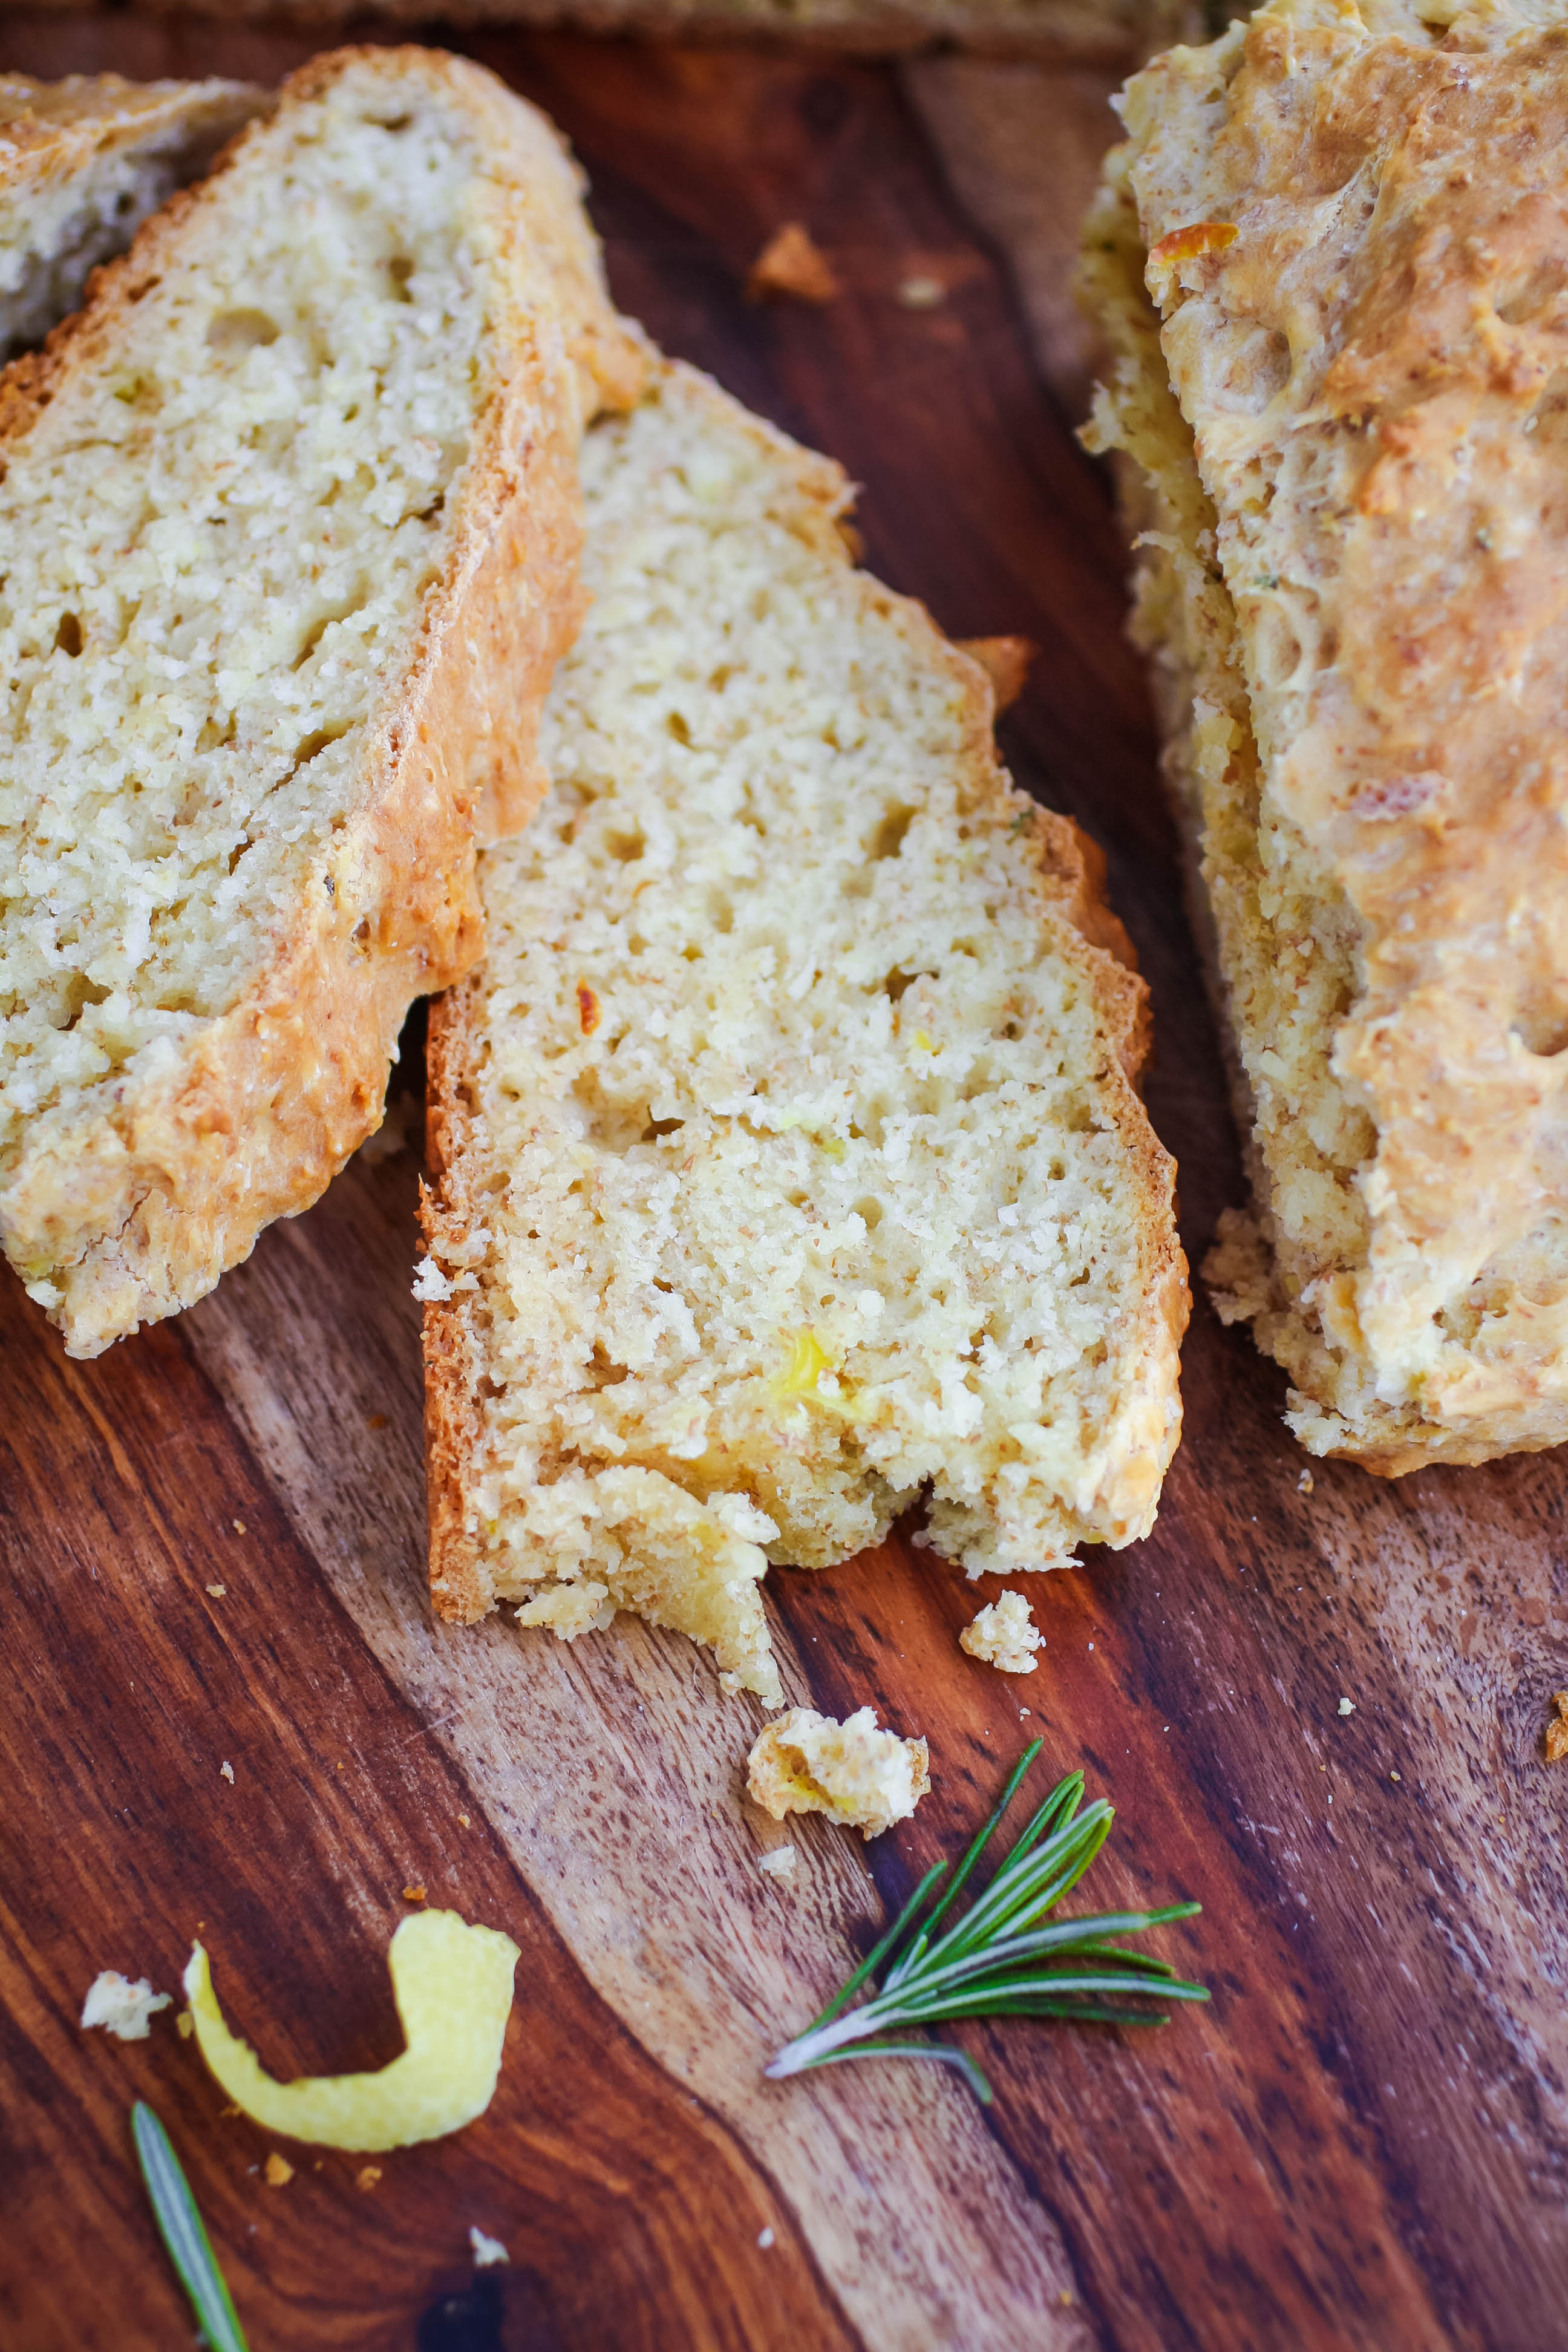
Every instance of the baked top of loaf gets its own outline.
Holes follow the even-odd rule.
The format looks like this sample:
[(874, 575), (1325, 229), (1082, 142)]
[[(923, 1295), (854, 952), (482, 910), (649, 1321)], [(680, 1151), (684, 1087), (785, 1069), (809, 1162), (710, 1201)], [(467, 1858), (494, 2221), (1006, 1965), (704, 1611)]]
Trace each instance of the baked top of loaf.
[(480, 68), (421, 50), (343, 52), (304, 69), (201, 186), (176, 197), (98, 281), (89, 307), (0, 379), (0, 640), (12, 688), (0, 727), (0, 1243), (79, 1354), (202, 1294), (270, 1217), (306, 1206), (379, 1118), (387, 1066), (408, 1001), (463, 971), (480, 949), (473, 840), (523, 822), (543, 783), (533, 748), (538, 706), (578, 609), (576, 442), (604, 385), (632, 387), (641, 360), (608, 310), (573, 168), (546, 122)]
[[(1250, 1103), (1268, 1260), (1238, 1240), (1222, 1262), (1230, 1310), (1250, 1313), (1297, 1382), (1293, 1420), (1309, 1444), (1396, 1470), (1568, 1439), (1568, 751), (1562, 704), (1568, 654), (1564, 253), (1568, 248), (1568, 21), (1562, 8), (1476, 7), (1435, 23), (1389, 1), (1279, 0), (1205, 49), (1174, 50), (1131, 81), (1122, 102), (1129, 133), (1096, 234), (1113, 249), (1120, 205), (1163, 321), (1159, 344), (1137, 332), (1103, 254), (1095, 268), (1125, 354), (1121, 385), (1100, 421), (1159, 478), (1176, 548), (1143, 618), (1191, 689), (1184, 749)], [(1160, 412), (1161, 347), (1180, 412)]]
[(554, 789), (528, 834), (481, 860), (488, 962), (432, 1010), (426, 1335), (434, 1595), (442, 1614), (472, 1619), (504, 1599), (567, 1636), (628, 1607), (710, 1644), (727, 1682), (778, 1698), (758, 1583), (770, 1560), (824, 1566), (869, 1544), (929, 1485), (928, 1542), (973, 1570), (1058, 1566), (1085, 1539), (1121, 1545), (1147, 1531), (1179, 1425), (1177, 1357), (1187, 1292), (1172, 1217), (1172, 1171), (1131, 1084), (1142, 1045), (1143, 997), (1089, 844), (1014, 789), (994, 759), (990, 684), (916, 606), (852, 568), (837, 523), (849, 500), (837, 467), (795, 447), (689, 371), (669, 366), (629, 419), (604, 422), (584, 445), (590, 614), (547, 705), (544, 742)]
[(55, 83), (0, 74), (0, 361), (37, 341), (79, 303), (90, 269), (127, 247), (141, 222), (209, 164), (219, 147), (247, 121), (273, 103), (270, 92), (233, 81), (132, 83), (117, 75), (73, 76)]

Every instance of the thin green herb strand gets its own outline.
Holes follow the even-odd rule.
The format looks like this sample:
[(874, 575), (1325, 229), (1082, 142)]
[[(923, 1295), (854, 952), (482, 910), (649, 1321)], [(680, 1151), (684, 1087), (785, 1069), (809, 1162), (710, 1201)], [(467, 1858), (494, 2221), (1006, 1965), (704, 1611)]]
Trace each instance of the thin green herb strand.
[(140, 2165), (161, 2237), (190, 2301), (199, 2326), (214, 2352), (247, 2352), (247, 2341), (183, 2169), (160, 2119), (144, 2102), (137, 2101), (132, 2110), (132, 2133)]
[(952, 1880), (872, 1994), (848, 2015), (847, 2005), (908, 1936), (912, 1921), (947, 1865), (933, 1865), (880, 1942), (813, 2024), (776, 2053), (765, 2070), (773, 2079), (859, 2056), (921, 2056), (957, 2067), (981, 2096), (984, 2078), (964, 2054), (942, 2042), (904, 2042), (879, 2038), (897, 2029), (973, 2018), (1022, 2015), (1125, 2024), (1163, 2024), (1166, 2012), (1107, 2006), (1102, 1997), (1206, 2001), (1207, 1988), (1179, 1979), (1169, 1963), (1108, 1940), (1197, 1915), (1201, 1906), (1184, 1902), (1148, 1912), (1106, 1913), (1042, 1925), (1045, 1916), (1082, 1878), (1105, 1843), (1114, 1819), (1113, 1808), (1098, 1798), (1084, 1810), (1082, 1772), (1066, 1775), (1032, 1816), (984, 1891), (939, 1938), (932, 1940), (1043, 1744), (1036, 1739), (1015, 1769), (997, 1806), (968, 1848)]

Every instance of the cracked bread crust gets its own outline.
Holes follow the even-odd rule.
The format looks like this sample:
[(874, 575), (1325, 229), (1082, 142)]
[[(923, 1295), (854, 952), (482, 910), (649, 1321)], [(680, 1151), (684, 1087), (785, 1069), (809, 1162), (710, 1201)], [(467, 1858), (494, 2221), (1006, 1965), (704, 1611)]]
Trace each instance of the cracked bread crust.
[(229, 1010), (202, 1023), (162, 1073), (119, 1076), (29, 1124), (0, 1185), (0, 1239), (77, 1355), (92, 1355), (139, 1324), (191, 1304), (247, 1253), (268, 1221), (307, 1208), (378, 1120), (398, 1030), (412, 997), (449, 983), (482, 953), (483, 919), (474, 880), (475, 845), (525, 824), (545, 786), (536, 750), (537, 716), (553, 668), (580, 620), (577, 444), (584, 420), (604, 402), (635, 396), (642, 349), (610, 310), (574, 170), (547, 123), (479, 68), (427, 51), (346, 50), (315, 61), (286, 83), (276, 116), (236, 141), (205, 186), (178, 194), (96, 282), (89, 307), (0, 378), (0, 452), (23, 445), (79, 373), (111, 364), (121, 328), (165, 272), (178, 272), (187, 234), (226, 173), (257, 168), (258, 148), (292, 111), (351, 76), (396, 98), (421, 89), (463, 115), (485, 184), (475, 192), (488, 269), (484, 388), (440, 574), (426, 591), (400, 674), (381, 681), (360, 744), (350, 814), (322, 850), (258, 979)]
[[(1396, 0), (1279, 0), (1215, 45), (1158, 59), (1125, 94), (1129, 144), (1112, 163), (1091, 265), (1106, 310), (1121, 312), (1122, 373), (1100, 415), (1101, 444), (1130, 447), (1156, 478), (1165, 512), (1143, 560), (1141, 619), (1171, 682), (1172, 752), (1185, 825), (1199, 834), (1251, 1132), (1257, 1225), (1230, 1225), (1210, 1271), (1221, 1313), (1246, 1320), (1292, 1377), (1291, 1424), (1313, 1452), (1347, 1454), (1383, 1475), (1553, 1445), (1568, 1437), (1568, 1232), (1561, 1170), (1568, 1134), (1568, 957), (1557, 912), (1567, 879), (1560, 684), (1565, 653), (1560, 466), (1568, 358), (1560, 257), (1568, 204), (1568, 26), (1558, 5), (1476, 7), (1428, 24)], [(1162, 330), (1141, 341), (1104, 265), (1128, 212)]]
[[(524, 843), (481, 861), (493, 936), (490, 963), (431, 1007), (425, 1303), (432, 1594), (438, 1614), (469, 1622), (508, 1598), (570, 1638), (619, 1605), (652, 1613), (623, 1581), (683, 1528), (730, 1581), (720, 1639), (682, 1619), (668, 1589), (658, 1617), (714, 1645), (726, 1683), (777, 1694), (756, 1585), (771, 1558), (822, 1565), (871, 1540), (928, 1476), (937, 1483), (929, 1539), (970, 1565), (992, 1544), (1028, 1569), (1057, 1565), (1079, 1539), (1124, 1543), (1147, 1530), (1179, 1424), (1175, 1371), (1188, 1296), (1171, 1212), (1173, 1171), (1132, 1087), (1145, 1041), (1145, 991), (1100, 891), (1104, 864), (1074, 825), (1026, 802), (994, 762), (990, 681), (912, 605), (851, 569), (837, 526), (847, 498), (838, 470), (786, 443), (686, 369), (665, 367), (637, 417), (603, 427), (616, 463), (588, 459), (589, 574), (603, 595), (547, 712), (556, 793)], [(999, 1237), (1000, 1257), (1027, 1266), (1026, 1303), (963, 1254), (992, 1240), (947, 1202), (947, 1180), (1048, 1219), (1047, 1196), (1090, 1181), (1064, 1133), (1081, 1119), (1117, 1225), (1115, 1297), (1073, 1363), (1107, 1362), (1067, 1412), (1058, 1365), (1036, 1404), (1042, 1454), (939, 1407), (916, 1339), (817, 1337), (787, 1372), (791, 1328), (766, 1267), (837, 1217), (833, 1272), (809, 1286), (828, 1324), (888, 1302), (890, 1319), (923, 1312), (898, 1247), (830, 1205), (836, 1191), (891, 1185), (889, 1235), (906, 1214), (937, 1217), (978, 1322), (1006, 1295), (1021, 1317), (1067, 1315), (1053, 1347), (1079, 1348), (1078, 1298), (1043, 1240)], [(574, 1272), (574, 1205), (547, 1206), (528, 1157), (554, 1201), (557, 1106), (581, 1083), (586, 1131), (566, 1152), (605, 1226), (683, 1173), (679, 1227), (628, 1282), (690, 1296), (705, 1341), (659, 1340), (637, 1374), (616, 1366), (624, 1304)], [(809, 675), (811, 631), (786, 656), (760, 615), (776, 591), (781, 631), (810, 624), (837, 644), (865, 732), (823, 679), (826, 735), (769, 698), (768, 659)], [(954, 950), (950, 995), (883, 965), (930, 892), (923, 950), (1003, 924), (1019, 1024), (963, 960), (1002, 954), (984, 943)], [(999, 1148), (980, 1111), (952, 1113), (952, 1160), (905, 1176), (859, 1133), (853, 1108), (942, 1134), (968, 1071), (1007, 1127)], [(638, 716), (637, 565), (648, 565), (689, 711)], [(621, 917), (628, 889), (654, 941), (635, 976), (574, 939)], [(746, 980), (753, 940), (781, 929), (822, 989)], [(906, 1058), (937, 1051), (920, 1022), (942, 1029), (958, 1074), (921, 1093)], [(685, 904), (710, 866), (736, 874), (742, 911)], [(786, 897), (777, 860), (822, 868), (810, 912)], [(889, 877), (874, 919), (846, 917), (844, 898)], [(602, 887), (577, 867), (606, 856), (650, 860)], [(887, 795), (918, 851), (879, 846)], [(605, 1088), (659, 1098), (621, 1129)], [(731, 1187), (757, 1134), (753, 1214)], [(708, 1204), (731, 1240), (709, 1254)], [(685, 785), (670, 737), (698, 763)], [(535, 1433), (513, 1426), (525, 1391)], [(1016, 1489), (996, 1473), (1016, 1446)]]

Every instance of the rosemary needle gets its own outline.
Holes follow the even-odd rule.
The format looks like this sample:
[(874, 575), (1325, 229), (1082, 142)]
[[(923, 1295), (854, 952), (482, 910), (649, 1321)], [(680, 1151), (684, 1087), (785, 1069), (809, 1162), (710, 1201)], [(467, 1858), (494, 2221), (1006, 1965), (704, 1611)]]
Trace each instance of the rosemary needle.
[(161, 2121), (143, 2101), (135, 2102), (132, 2115), (133, 2139), (161, 2237), (189, 2298), (203, 2336), (214, 2352), (247, 2352), (246, 2340), (186, 2179)]
[[(1034, 1813), (987, 1885), (942, 1937), (936, 1936), (1044, 1743), (1037, 1738), (1016, 1766), (994, 1812), (970, 1845), (945, 1892), (917, 1926), (923, 1905), (952, 1865), (939, 1863), (928, 1872), (888, 1932), (812, 2024), (774, 2055), (764, 2071), (775, 2080), (825, 2064), (868, 2057), (917, 2057), (953, 2066), (984, 2103), (992, 2100), (991, 2085), (966, 2053), (942, 2042), (883, 2037), (957, 2019), (1025, 2014), (1151, 2026), (1167, 2022), (1164, 2013), (1118, 2005), (1121, 2000), (1207, 2000), (1206, 1988), (1179, 1979), (1168, 1964), (1111, 1940), (1198, 1914), (1197, 1903), (1050, 1921), (1047, 1916), (1090, 1867), (1110, 1832), (1114, 1811), (1101, 1799), (1084, 1806), (1083, 1773), (1066, 1775)], [(858, 2008), (848, 2005), (872, 1978), (879, 1987)]]

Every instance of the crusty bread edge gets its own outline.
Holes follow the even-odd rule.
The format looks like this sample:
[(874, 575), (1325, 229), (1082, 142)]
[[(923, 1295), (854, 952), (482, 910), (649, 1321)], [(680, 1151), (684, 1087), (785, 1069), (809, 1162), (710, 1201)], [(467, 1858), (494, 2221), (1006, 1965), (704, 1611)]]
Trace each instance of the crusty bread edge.
[[(1133, 1344), (1141, 1365), (1137, 1432), (1103, 1504), (1117, 1546), (1147, 1533), (1180, 1432), (1179, 1358), (1191, 1305), (1187, 1264), (1175, 1230), (1173, 1161), (1157, 1139), (1135, 1087), (1149, 1045), (1148, 994), (1127, 931), (1104, 900), (1105, 860), (1100, 849), (1070, 819), (1042, 809), (1013, 787), (994, 755), (994, 693), (984, 669), (944, 637), (924, 606), (858, 572), (867, 602), (900, 619), (922, 655), (961, 679), (965, 696), (963, 750), (981, 798), (1000, 797), (1028, 818), (1042, 903), (1057, 950), (1075, 964), (1092, 991), (1109, 1050), (1103, 1082), (1140, 1198), (1138, 1299), (1142, 1330)], [(480, 1435), (470, 1292), (425, 1302), (423, 1324), (430, 1585), (435, 1613), (451, 1622), (474, 1622), (494, 1604), (468, 1502)], [(428, 1249), (467, 1234), (482, 1221), (468, 1190), (479, 1056), (479, 1016), (483, 982), (476, 975), (450, 990), (430, 1006), (426, 1052), (426, 1182), (421, 1185), (420, 1225)], [(837, 527), (853, 495), (839, 468), (749, 415), (745, 422), (790, 473), (823, 556), (850, 571), (850, 555)], [(693, 368), (665, 361), (664, 369), (699, 385), (731, 416), (737, 404)]]
[[(54, 1284), (68, 1354), (90, 1357), (139, 1324), (191, 1304), (248, 1252), (265, 1223), (309, 1206), (379, 1119), (398, 1027), (413, 996), (450, 984), (482, 953), (483, 919), (474, 873), (476, 840), (519, 829), (546, 789), (536, 750), (538, 717), (555, 664), (580, 625), (581, 506), (575, 458), (581, 426), (601, 400), (633, 398), (644, 364), (642, 344), (615, 320), (576, 203), (576, 179), (547, 125), (478, 67), (425, 50), (346, 49), (314, 60), (285, 84), (281, 100), (311, 94), (363, 58), (447, 84), (505, 151), (526, 122), (547, 170), (529, 178), (529, 201), (562, 257), (562, 290), (578, 257), (587, 257), (573, 315), (518, 338), (520, 365), (495, 387), (482, 417), (442, 579), (427, 596), (410, 668), (372, 717), (362, 758), (363, 801), (340, 836), (292, 934), (247, 999), (201, 1032), (168, 1080), (139, 1088), (125, 1083), (110, 1110), (29, 1146), (0, 1194), (0, 1232), (14, 1263)], [(197, 193), (185, 191), (142, 229), (128, 255), (96, 275), (89, 307), (0, 379), (0, 453), (154, 279)], [(247, 131), (219, 158), (220, 172), (243, 150)]]

